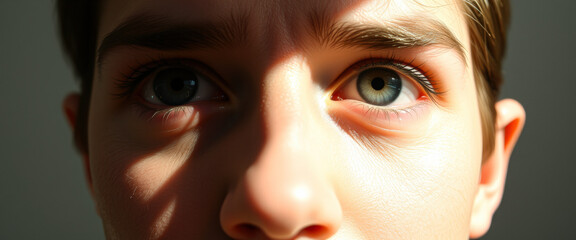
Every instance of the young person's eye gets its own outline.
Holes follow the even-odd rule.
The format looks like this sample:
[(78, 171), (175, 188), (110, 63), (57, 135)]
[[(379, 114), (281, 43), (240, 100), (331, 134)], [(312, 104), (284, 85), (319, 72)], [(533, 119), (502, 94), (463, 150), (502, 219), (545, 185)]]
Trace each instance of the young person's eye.
[(348, 111), (357, 113), (361, 119), (369, 120), (377, 125), (382, 125), (382, 122), (389, 125), (395, 121), (391, 120), (408, 120), (407, 118), (413, 116), (417, 109), (422, 109), (423, 105), (431, 101), (435, 101), (436, 97), (441, 94), (437, 89), (427, 73), (412, 65), (386, 59), (369, 59), (355, 64), (347, 70), (340, 77), (341, 81), (332, 93), (331, 100), (336, 101), (341, 101)]
[(212, 100), (223, 100), (227, 96), (205, 76), (198, 71), (190, 67), (174, 66), (170, 67), (162, 68), (154, 72), (144, 86), (140, 94), (143, 99), (150, 103), (158, 105), (175, 106), (184, 105), (193, 102)]
[[(423, 96), (428, 96), (433, 97), (438, 94), (427, 76), (420, 70), (414, 67), (405, 64), (387, 60), (379, 61), (371, 60), (367, 63), (362, 62), (353, 66), (351, 72), (345, 75), (346, 80), (332, 95), (332, 100), (343, 100), (350, 99), (364, 102), (368, 104), (383, 107), (405, 107), (419, 98)], [(420, 89), (424, 90), (424, 94)]]
[(333, 95), (333, 99), (339, 100), (350, 99), (364, 102), (371, 105), (380, 106), (391, 106), (406, 105), (418, 98), (418, 91), (412, 84), (407, 82), (402, 75), (392, 69), (385, 67), (373, 67), (361, 71), (350, 81), (349, 81)]
[(164, 126), (176, 126), (192, 116), (201, 115), (205, 118), (228, 102), (228, 95), (222, 90), (218, 76), (206, 66), (193, 60), (183, 59), (170, 59), (151, 62), (131, 69), (131, 73), (117, 82), (117, 87), (120, 91), (118, 96), (127, 100), (138, 110), (139, 116), (146, 120), (157, 120)]
[(222, 101), (227, 99), (227, 96), (218, 85), (215, 75), (208, 67), (194, 61), (182, 59), (165, 60), (155, 61), (132, 69), (132, 72), (123, 79), (119, 80), (117, 86), (121, 91), (118, 96), (127, 98), (134, 94), (143, 100), (152, 107), (158, 109), (174, 107), (184, 105), (195, 102), (208, 101)]

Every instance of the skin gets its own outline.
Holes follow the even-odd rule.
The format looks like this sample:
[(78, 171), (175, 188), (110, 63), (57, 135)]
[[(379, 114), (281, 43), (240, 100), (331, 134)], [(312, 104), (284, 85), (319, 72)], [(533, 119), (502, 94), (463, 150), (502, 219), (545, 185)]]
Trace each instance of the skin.
[[(236, 1), (150, 0), (104, 1), (98, 37), (98, 44), (121, 23), (135, 14), (150, 13), (171, 17), (187, 23), (213, 22), (231, 15), (248, 13), (247, 43), (216, 48), (163, 51), (122, 45), (111, 50), (96, 67), (89, 114), (88, 151), (84, 156), (88, 179), (108, 239), (452, 239), (465, 239), (484, 235), (501, 198), (508, 159), (524, 122), (524, 113), (521, 106), (513, 100), (503, 100), (496, 106), (498, 113), (495, 151), (483, 164), (481, 124), (469, 53), (469, 41), (464, 19), (456, 3), (440, 1), (399, 2), (371, 1), (244, 1), (240, 5)], [(307, 14), (322, 9), (334, 22), (362, 22), (388, 27), (395, 19), (408, 19), (424, 15), (444, 23), (463, 47), (465, 55), (461, 57), (455, 48), (428, 46), (383, 50), (323, 46), (307, 35)], [(176, 107), (154, 105), (155, 113), (145, 110), (152, 105), (141, 98), (153, 76), (147, 77), (127, 97), (114, 97), (120, 90), (117, 81), (151, 59), (187, 59), (206, 76), (206, 82), (216, 90), (206, 93), (218, 96), (226, 95), (225, 99), (204, 99)], [(349, 67), (364, 59), (373, 58), (381, 59), (393, 57), (425, 70), (427, 76), (432, 76), (443, 93), (433, 100), (410, 76), (402, 75), (406, 89), (399, 101), (384, 107), (370, 105), (360, 98), (353, 82), (360, 70)], [(78, 95), (72, 94), (65, 101), (65, 109), (71, 124), (75, 119)]]

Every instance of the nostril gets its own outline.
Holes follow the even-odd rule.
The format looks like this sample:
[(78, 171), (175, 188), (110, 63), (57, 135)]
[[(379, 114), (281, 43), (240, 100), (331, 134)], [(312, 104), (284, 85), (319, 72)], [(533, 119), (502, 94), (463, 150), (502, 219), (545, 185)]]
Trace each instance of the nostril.
[[(243, 239), (249, 239), (266, 236), (267, 238), (270, 237), (263, 232), (259, 227), (253, 224), (243, 223), (244, 224), (239, 224), (234, 227), (234, 232), (235, 237), (239, 237)], [(331, 236), (332, 235), (329, 228), (325, 226), (319, 225), (309, 225), (298, 232), (297, 236), (291, 236), (291, 238), (296, 237), (304, 237), (314, 239), (323, 239)]]
[(238, 234), (237, 235), (243, 236), (247, 238), (249, 238), (253, 237), (258, 233), (259, 229), (258, 227), (252, 224), (246, 223), (242, 223), (244, 224), (239, 224), (234, 227), (234, 231)]
[(328, 227), (320, 225), (310, 225), (301, 230), (299, 236), (307, 237), (316, 239), (329, 237), (331, 235), (330, 230)]

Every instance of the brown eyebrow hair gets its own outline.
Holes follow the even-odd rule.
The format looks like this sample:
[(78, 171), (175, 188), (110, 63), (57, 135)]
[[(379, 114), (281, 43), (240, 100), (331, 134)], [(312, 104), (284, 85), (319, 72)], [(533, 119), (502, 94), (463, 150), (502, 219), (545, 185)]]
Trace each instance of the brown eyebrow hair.
[[(104, 38), (97, 51), (97, 63), (100, 65), (105, 55), (115, 47), (126, 45), (167, 51), (200, 48), (215, 48), (247, 43), (248, 26), (247, 15), (242, 15), (221, 20), (215, 23), (188, 23), (175, 21), (167, 17), (156, 15), (143, 14), (134, 16), (117, 27)], [(411, 19), (392, 20), (383, 25), (343, 22), (336, 22), (324, 14), (315, 13), (308, 16), (308, 23), (309, 35), (323, 46), (335, 48), (362, 48), (374, 50), (381, 50), (435, 45), (455, 50), (463, 61), (465, 60), (463, 47), (449, 29), (442, 23), (432, 18), (422, 17)]]
[(178, 22), (167, 17), (158, 15), (143, 14), (134, 16), (121, 24), (105, 36), (97, 50), (96, 62), (100, 65), (106, 54), (116, 47), (125, 45), (132, 46), (137, 46), (160, 50), (181, 50), (193, 48), (212, 48), (221, 47), (234, 44), (242, 44), (246, 42), (247, 23), (245, 15), (242, 15), (214, 23), (191, 23)]
[(309, 20), (311, 27), (313, 36), (324, 46), (333, 48), (350, 47), (361, 47), (376, 50), (395, 48), (404, 48), (425, 46), (429, 46), (433, 45), (455, 50), (463, 62), (465, 62), (465, 52), (463, 46), (445, 24), (432, 18), (424, 16), (388, 20), (385, 25), (368, 24), (364, 23), (360, 24), (347, 22), (335, 22), (324, 15), (315, 13), (309, 16)]

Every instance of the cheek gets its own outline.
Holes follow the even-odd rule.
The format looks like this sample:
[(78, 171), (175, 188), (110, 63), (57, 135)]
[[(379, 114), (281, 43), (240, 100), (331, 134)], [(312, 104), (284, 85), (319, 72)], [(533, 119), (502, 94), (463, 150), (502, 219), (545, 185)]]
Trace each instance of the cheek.
[[(94, 93), (92, 101), (89, 123), (89, 160), (95, 199), (99, 213), (102, 218), (108, 236), (116, 236), (127, 239), (142, 239), (170, 232), (187, 232), (192, 235), (199, 229), (217, 226), (220, 197), (213, 189), (222, 189), (219, 182), (212, 183), (204, 180), (214, 178), (219, 174), (205, 170), (209, 167), (201, 165), (206, 161), (194, 161), (195, 167), (190, 159), (196, 157), (194, 150), (199, 136), (197, 131), (191, 131), (178, 135), (154, 134), (152, 130), (140, 127), (136, 124), (129, 124), (133, 119), (133, 114), (122, 112), (105, 106), (115, 106), (110, 102)], [(181, 222), (193, 225), (198, 228), (177, 225)], [(180, 221), (176, 219), (186, 217), (186, 221)], [(201, 197), (194, 193), (203, 193)], [(215, 176), (209, 176), (208, 172)], [(176, 227), (179, 231), (173, 231)]]
[(96, 201), (104, 223), (112, 226), (108, 231), (128, 239), (142, 239), (176, 233), (197, 236), (204, 231), (218, 227), (218, 214), (222, 196), (218, 191), (224, 189), (222, 182), (212, 179), (222, 179), (218, 172), (208, 170), (214, 166), (206, 166), (201, 158), (191, 161), (193, 154), (192, 146), (195, 142), (194, 136), (187, 136), (164, 148), (142, 151), (109, 139), (94, 149), (92, 161)]
[[(481, 152), (481, 144), (478, 139), (476, 125), (474, 118), (459, 118), (455, 115), (443, 114), (444, 115), (432, 117), (430, 128), (421, 137), (399, 141), (381, 138), (375, 140), (380, 146), (377, 151), (363, 146), (350, 151), (347, 162), (343, 165), (342, 171), (348, 171), (347, 177), (338, 179), (339, 186), (343, 186), (340, 193), (343, 208), (346, 216), (353, 220), (356, 232), (362, 232), (365, 236), (386, 239), (399, 239), (408, 236), (414, 239), (421, 238), (425, 239), (430, 236), (420, 235), (436, 231), (441, 236), (456, 235), (467, 238), (470, 213), (476, 190)], [(361, 146), (355, 140), (350, 140), (349, 145)]]
[(101, 139), (91, 150), (91, 168), (97, 205), (104, 222), (114, 226), (117, 235), (124, 236), (122, 232), (143, 233), (149, 232), (161, 232), (163, 227), (169, 222), (177, 200), (170, 192), (178, 182), (179, 169), (185, 162), (182, 157), (174, 156), (170, 148), (145, 151), (141, 151), (128, 144), (129, 140), (113, 134), (103, 135), (95, 134), (93, 139)]

